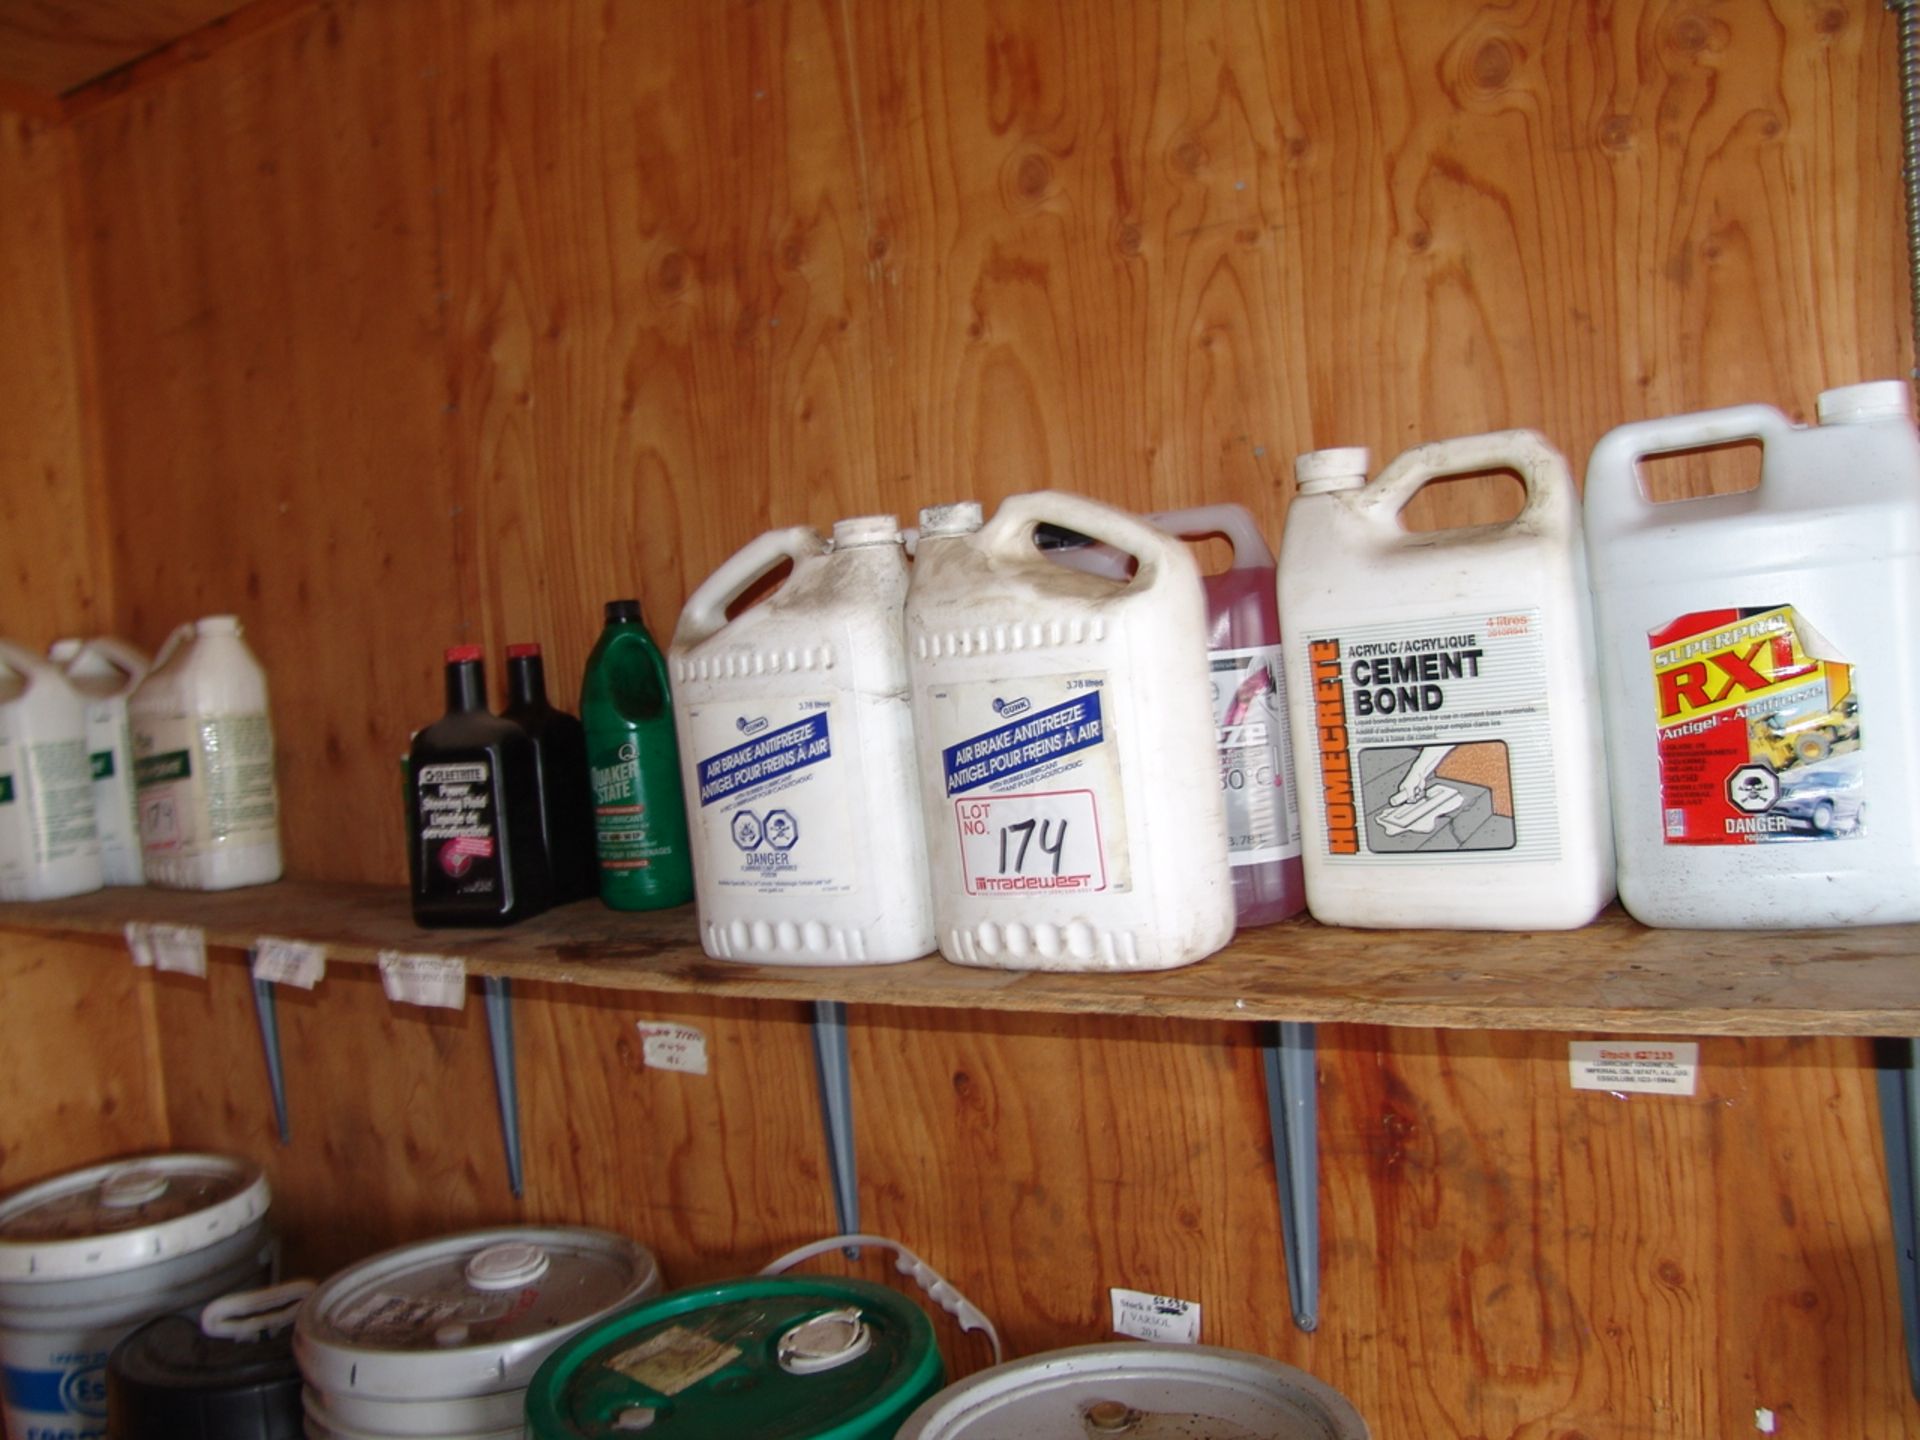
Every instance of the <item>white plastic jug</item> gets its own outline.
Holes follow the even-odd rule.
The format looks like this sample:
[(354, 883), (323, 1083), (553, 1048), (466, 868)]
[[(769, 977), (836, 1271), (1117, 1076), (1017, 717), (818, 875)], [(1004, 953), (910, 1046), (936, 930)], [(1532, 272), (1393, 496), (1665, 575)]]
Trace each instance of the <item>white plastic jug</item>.
[[(959, 963), (1006, 968), (1097, 971), (1167, 968), (1196, 961), (1227, 943), (1233, 932), (1233, 893), (1208, 682), (1204, 596), (1188, 547), (1134, 516), (1076, 495), (1044, 492), (1010, 498), (983, 528), (977, 504), (924, 510), (906, 620), (940, 952)], [(1035, 548), (1034, 531), (1044, 523), (1072, 530), (1134, 557), (1138, 568), (1130, 582), (1105, 579), (1057, 564)]]
[[(1353, 926), (1512, 929), (1570, 928), (1589, 922), (1613, 897), (1614, 866), (1578, 495), (1564, 459), (1533, 431), (1509, 431), (1442, 441), (1406, 452), (1368, 485), (1366, 450), (1313, 451), (1296, 462), (1300, 492), (1286, 519), (1279, 588), (1302, 822), (1309, 908), (1323, 922)], [(1509, 469), (1519, 474), (1528, 495), (1521, 513), (1506, 523), (1431, 533), (1410, 533), (1398, 517), (1421, 487), (1448, 476)]]
[(62, 667), (70, 683), (82, 696), (85, 709), (86, 738), (105, 885), (132, 886), (144, 883), (132, 765), (131, 737), (127, 709), (127, 698), (151, 667), (147, 657), (133, 645), (110, 636), (91, 640), (61, 639), (49, 647), (49, 658)]
[[(801, 527), (765, 533), (722, 564), (685, 604), (669, 651), (683, 778), (695, 839), (695, 874), (703, 947), (714, 957), (801, 965), (904, 961), (930, 953), (934, 937), (902, 623), (908, 571), (893, 516), (841, 521), (829, 548), (815, 531)], [(789, 560), (792, 572), (772, 594), (729, 621), (727, 609), (754, 585)]]
[(160, 660), (129, 699), (144, 868), (148, 883), (168, 888), (218, 890), (271, 882), (282, 874), (272, 731), (265, 674), (244, 641), (237, 618), (225, 614), (199, 620), (189, 636), (176, 629)]
[(48, 900), (90, 892), (101, 888), (103, 876), (87, 750), (86, 718), (83, 701), (55, 665), (22, 647), (0, 641), (0, 900)]
[[(1675, 926), (1800, 927), (1920, 920), (1920, 770), (1913, 744), (1920, 717), (1920, 451), (1905, 381), (1883, 381), (1827, 391), (1818, 398), (1819, 427), (1797, 427), (1772, 407), (1749, 405), (1620, 426), (1602, 439), (1589, 461), (1586, 509), (1606, 695), (1623, 902), (1644, 923)], [(1749, 440), (1763, 444), (1760, 486), (1744, 493), (1655, 504), (1639, 482), (1638, 461), (1660, 453)]]

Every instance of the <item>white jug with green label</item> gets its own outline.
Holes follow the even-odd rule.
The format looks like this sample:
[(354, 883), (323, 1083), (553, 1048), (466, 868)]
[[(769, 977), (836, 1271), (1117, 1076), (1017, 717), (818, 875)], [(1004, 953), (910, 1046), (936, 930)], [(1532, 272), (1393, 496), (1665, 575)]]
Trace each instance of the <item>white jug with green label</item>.
[(56, 666), (23, 647), (0, 641), (0, 900), (51, 900), (100, 889), (103, 878), (86, 741), (84, 702)]
[[(1576, 927), (1591, 920), (1613, 897), (1614, 861), (1578, 493), (1564, 459), (1538, 433), (1510, 431), (1442, 441), (1408, 451), (1369, 484), (1365, 449), (1318, 450), (1296, 461), (1299, 494), (1287, 516), (1280, 563), (1279, 596), (1309, 909), (1325, 923), (1369, 927), (1547, 929)], [(1446, 477), (1512, 470), (1526, 487), (1523, 510), (1506, 523), (1424, 533), (1407, 530), (1400, 514), (1423, 486)]]
[[(1622, 900), (1638, 920), (1658, 926), (1808, 927), (1920, 920), (1920, 764), (1912, 742), (1920, 716), (1920, 452), (1906, 381), (1851, 385), (1819, 395), (1817, 427), (1797, 426), (1768, 405), (1748, 405), (1623, 425), (1602, 438), (1588, 464), (1586, 515), (1606, 697)], [(1762, 445), (1759, 487), (1740, 493), (1656, 503), (1645, 490), (1639, 462), (1660, 453), (1756, 441)]]
[(148, 884), (177, 889), (221, 890), (277, 881), (282, 871), (274, 745), (265, 673), (244, 641), (237, 618), (219, 614), (173, 632), (159, 662), (136, 689), (128, 702), (144, 868)]
[(81, 694), (85, 708), (87, 745), (105, 885), (134, 886), (144, 883), (134, 784), (127, 700), (148, 671), (151, 663), (141, 651), (126, 642), (105, 636), (84, 641), (76, 638), (56, 640), (49, 648), (49, 658), (62, 668), (70, 684)]
[[(1145, 521), (1081, 496), (1045, 492), (1012, 497), (984, 527), (973, 503), (923, 511), (906, 621), (939, 945), (950, 961), (999, 968), (1084, 971), (1160, 969), (1191, 963), (1226, 945), (1234, 930), (1234, 898), (1208, 669), (1206, 607), (1200, 576), (1187, 546)], [(1131, 579), (1106, 578), (1057, 564), (1035, 546), (1043, 525), (1073, 531), (1134, 558)]]
[[(806, 526), (766, 533), (731, 557), (688, 599), (669, 651), (684, 788), (695, 842), (695, 883), (703, 948), (717, 958), (788, 964), (835, 965), (904, 961), (929, 954), (934, 938), (901, 617), (909, 580), (899, 527), (892, 516), (870, 516), (837, 523), (830, 546)], [(748, 591), (788, 563), (792, 571), (770, 595), (730, 618), (727, 611)]]

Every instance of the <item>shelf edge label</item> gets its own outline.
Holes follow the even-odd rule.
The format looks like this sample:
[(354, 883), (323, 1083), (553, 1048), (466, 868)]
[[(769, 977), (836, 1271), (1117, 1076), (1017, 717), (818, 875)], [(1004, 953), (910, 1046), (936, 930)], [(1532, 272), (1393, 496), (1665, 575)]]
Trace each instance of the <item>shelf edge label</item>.
[(462, 958), (384, 950), (377, 955), (384, 993), (390, 1001), (433, 1008), (464, 1009), (466, 1001), (466, 967)]

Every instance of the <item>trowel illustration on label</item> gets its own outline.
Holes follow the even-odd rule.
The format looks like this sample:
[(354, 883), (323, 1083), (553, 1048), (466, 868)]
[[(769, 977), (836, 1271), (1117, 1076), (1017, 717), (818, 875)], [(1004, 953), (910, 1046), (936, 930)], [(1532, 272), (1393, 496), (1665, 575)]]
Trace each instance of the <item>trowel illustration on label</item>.
[(1510, 850), (1516, 844), (1512, 783), (1507, 745), (1497, 740), (1457, 744), (1379, 747), (1362, 750), (1359, 757), (1363, 808), (1367, 818), (1369, 849), (1375, 853)]

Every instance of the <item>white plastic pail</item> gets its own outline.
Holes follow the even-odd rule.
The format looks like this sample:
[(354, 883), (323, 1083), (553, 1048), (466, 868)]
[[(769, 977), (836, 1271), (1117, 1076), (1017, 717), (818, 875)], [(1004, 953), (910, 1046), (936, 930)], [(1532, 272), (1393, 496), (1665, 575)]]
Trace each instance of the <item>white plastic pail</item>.
[(218, 1155), (155, 1155), (83, 1170), (36, 1185), (0, 1204), (0, 1390), (8, 1434), (16, 1440), (99, 1440), (107, 1435), (107, 1359), (116, 1342), (157, 1315), (197, 1307), (212, 1298), (261, 1285), (273, 1265), (272, 1242), (264, 1227), (270, 1197), (267, 1182), (255, 1165)]

